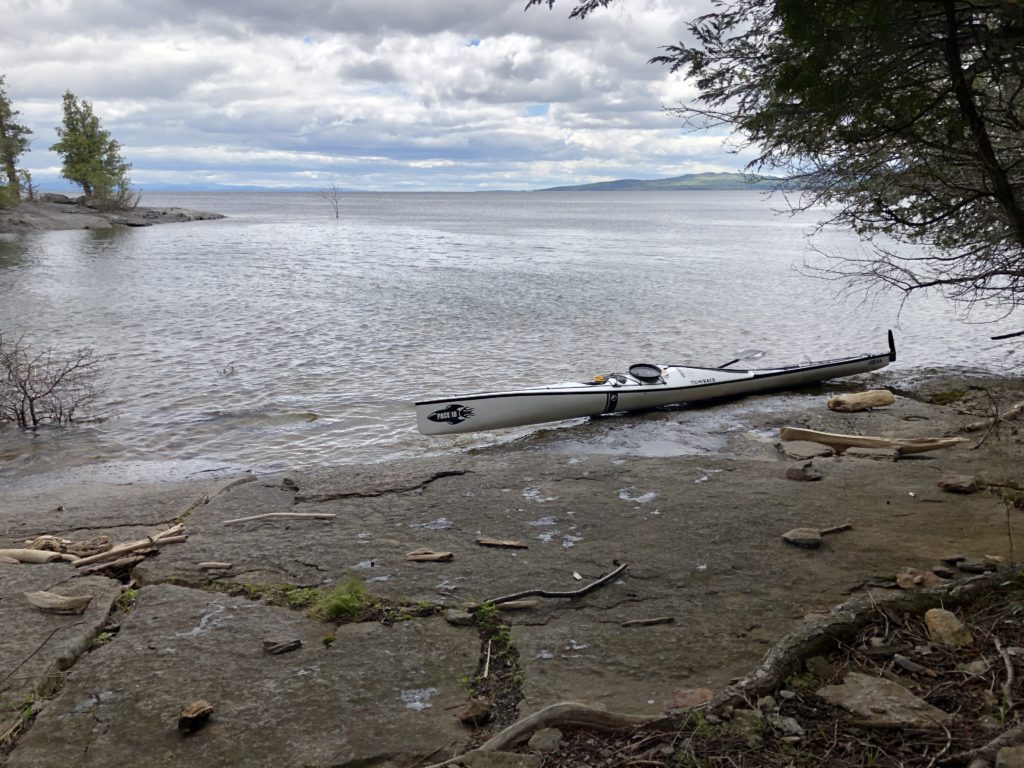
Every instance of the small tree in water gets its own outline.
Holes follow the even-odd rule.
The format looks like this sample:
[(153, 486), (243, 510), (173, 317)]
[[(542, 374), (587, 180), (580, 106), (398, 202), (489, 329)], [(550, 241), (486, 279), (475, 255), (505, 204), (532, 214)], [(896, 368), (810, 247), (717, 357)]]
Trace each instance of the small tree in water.
[(138, 197), (131, 191), (131, 183), (128, 174), (132, 164), (126, 162), (121, 153), (121, 145), (102, 127), (99, 119), (93, 112), (92, 104), (84, 100), (80, 101), (68, 90), (63, 97), (63, 126), (55, 129), (60, 140), (49, 148), (60, 155), (63, 161), (62, 176), (81, 187), (88, 202), (102, 209), (121, 209), (135, 207)]
[(89, 416), (101, 393), (95, 386), (102, 360), (91, 347), (82, 347), (66, 355), (59, 354), (51, 347), (38, 352), (29, 347), (22, 337), (11, 340), (0, 334), (0, 422), (13, 422), (23, 429), (33, 429), (43, 424), (65, 425)]

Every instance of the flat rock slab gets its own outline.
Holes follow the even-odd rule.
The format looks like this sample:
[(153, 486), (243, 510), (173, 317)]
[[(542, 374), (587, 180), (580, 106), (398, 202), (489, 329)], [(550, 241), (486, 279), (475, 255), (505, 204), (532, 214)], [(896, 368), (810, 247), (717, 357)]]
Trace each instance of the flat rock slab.
[(116, 541), (125, 541), (148, 534), (165, 526), (223, 484), (224, 480), (202, 482), (126, 485), (107, 483), (78, 484), (54, 490), (43, 490), (28, 488), (5, 491), (0, 508), (0, 546), (20, 546), (22, 542), (42, 534), (62, 535), (66, 538), (87, 538), (105, 533)]
[[(367, 623), (341, 626), (329, 647), (322, 640), (335, 629), (287, 609), (171, 585), (140, 588), (135, 609), (128, 615), (116, 640), (80, 660), (57, 697), (49, 703), (11, 755), (7, 768), (51, 767), (108, 768), (143, 750), (146, 768), (179, 767), (347, 765), (403, 766), (445, 759), (463, 748), (469, 735), (452, 713), (467, 701), (462, 678), (475, 674), (480, 650), (479, 635), (471, 628), (451, 627), (438, 617), (386, 625)], [(213, 715), (201, 729), (188, 736), (177, 730), (177, 718), (182, 708), (202, 698), (214, 707)], [(266, 638), (300, 638), (303, 647), (280, 656), (264, 653), (262, 643)]]
[[(41, 565), (0, 565), (0, 656), (0, 733), (4, 733), (16, 718), (22, 706), (38, 694), (43, 695), (59, 687), (63, 671), (71, 667), (88, 648), (106, 621), (109, 611), (122, 590), (121, 583), (99, 576), (69, 579), (70, 567), (63, 563)], [(28, 604), (24, 592), (49, 591), (69, 595), (89, 595), (93, 598), (82, 615), (59, 615), (44, 613)]]
[(819, 696), (850, 711), (872, 723), (883, 725), (898, 723), (928, 729), (936, 729), (951, 718), (949, 714), (927, 703), (896, 682), (851, 671), (846, 676), (842, 685), (825, 686), (817, 691)]

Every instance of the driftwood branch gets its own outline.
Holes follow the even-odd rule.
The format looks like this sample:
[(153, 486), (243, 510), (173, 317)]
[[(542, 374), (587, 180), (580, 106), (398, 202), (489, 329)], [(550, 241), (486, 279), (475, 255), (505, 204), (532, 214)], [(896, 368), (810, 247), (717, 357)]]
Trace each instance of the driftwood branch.
[(224, 521), (223, 525), (228, 525), (264, 519), (279, 518), (298, 518), (321, 519), (333, 519), (338, 516), (333, 513), (308, 513), (286, 512), (274, 512), (233, 519)]
[(1009, 410), (994, 417), (970, 423), (962, 427), (960, 431), (967, 432), (979, 431), (992, 428), (995, 424), (1006, 421), (1012, 421), (1018, 419), (1024, 412), (1024, 402), (1021, 402)]
[(496, 605), (529, 597), (560, 598), (575, 599), (581, 597), (611, 581), (627, 569), (628, 564), (621, 564), (616, 569), (581, 589), (573, 591), (550, 591), (538, 589), (524, 591), (484, 601), (484, 602)]
[(147, 538), (126, 544), (114, 547), (106, 551), (89, 557), (83, 558), (73, 563), (73, 567), (80, 568), (99, 562), (118, 559), (122, 556), (134, 551), (164, 544), (179, 543), (187, 540), (187, 536), (179, 535), (185, 526), (180, 523), (164, 531)]
[(785, 441), (808, 441), (827, 445), (840, 452), (852, 447), (894, 449), (900, 454), (911, 454), (951, 447), (966, 442), (966, 438), (955, 437), (939, 438), (890, 438), (874, 436), (848, 435), (791, 427), (783, 427), (780, 431), (780, 440)]
[(21, 563), (40, 564), (48, 563), (62, 559), (60, 553), (46, 550), (22, 549), (0, 549), (0, 557), (3, 557), (5, 562), (8, 560), (13, 560)]

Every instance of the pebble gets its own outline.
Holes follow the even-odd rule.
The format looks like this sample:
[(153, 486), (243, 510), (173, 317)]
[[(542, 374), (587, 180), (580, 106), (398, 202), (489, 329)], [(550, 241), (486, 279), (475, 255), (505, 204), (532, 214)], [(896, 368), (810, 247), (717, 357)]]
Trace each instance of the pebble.
[(952, 475), (941, 478), (937, 483), (940, 489), (948, 493), (969, 494), (978, 491), (978, 485), (975, 477), (971, 475)]
[(816, 481), (822, 479), (822, 474), (818, 469), (814, 468), (811, 462), (807, 462), (799, 467), (791, 467), (786, 470), (786, 477), (791, 480), (800, 481)]
[(925, 613), (925, 620), (931, 640), (935, 642), (955, 648), (959, 648), (973, 643), (973, 639), (969, 631), (951, 611), (934, 607)]
[(810, 528), (797, 528), (784, 533), (782, 537), (785, 542), (799, 547), (813, 549), (819, 548), (821, 544), (821, 536), (818, 530)]

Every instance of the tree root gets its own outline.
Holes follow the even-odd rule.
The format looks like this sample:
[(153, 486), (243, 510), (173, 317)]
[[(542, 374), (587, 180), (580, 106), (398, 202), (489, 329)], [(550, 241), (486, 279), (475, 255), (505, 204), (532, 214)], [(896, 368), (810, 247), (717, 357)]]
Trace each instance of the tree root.
[[(614, 731), (646, 724), (663, 718), (659, 716), (626, 714), (610, 712), (575, 702), (561, 702), (549, 706), (512, 724), (472, 751), (477, 752), (494, 752), (503, 750), (525, 740), (534, 732), (543, 728), (584, 727), (606, 731)], [(461, 755), (426, 768), (440, 768), (444, 766), (461, 765), (466, 755)]]
[(767, 653), (755, 671), (735, 684), (721, 691), (705, 705), (706, 709), (719, 710), (729, 706), (738, 706), (774, 692), (793, 674), (799, 671), (804, 659), (827, 651), (838, 642), (854, 637), (865, 622), (880, 609), (921, 613), (931, 608), (941, 606), (947, 608), (968, 603), (985, 593), (999, 588), (1009, 582), (1012, 577), (1004, 572), (988, 574), (954, 582), (934, 588), (900, 592), (881, 596), (867, 595), (859, 596), (836, 607), (823, 619), (802, 626), (784, 637)]

